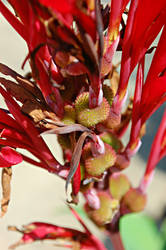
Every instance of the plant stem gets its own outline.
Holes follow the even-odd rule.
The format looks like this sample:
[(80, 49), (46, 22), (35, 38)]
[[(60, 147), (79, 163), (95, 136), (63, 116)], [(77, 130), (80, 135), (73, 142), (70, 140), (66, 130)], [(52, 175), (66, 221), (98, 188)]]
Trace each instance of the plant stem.
[(120, 232), (113, 233), (109, 232), (109, 236), (111, 241), (113, 245), (114, 250), (125, 250), (122, 240), (120, 234)]

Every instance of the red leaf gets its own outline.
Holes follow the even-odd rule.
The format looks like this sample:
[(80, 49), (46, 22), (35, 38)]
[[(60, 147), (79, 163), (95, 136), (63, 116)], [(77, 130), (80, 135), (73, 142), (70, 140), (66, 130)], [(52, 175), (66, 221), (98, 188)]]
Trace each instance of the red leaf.
[(80, 249), (81, 250), (106, 250), (102, 242), (101, 242), (93, 235), (91, 233), (86, 226), (78, 214), (70, 207), (71, 210), (74, 215), (84, 228), (85, 232), (82, 232), (74, 229), (62, 227), (57, 226), (52, 224), (39, 222), (34, 222), (28, 225), (24, 226), (22, 230), (20, 230), (15, 227), (10, 226), (8, 230), (17, 231), (23, 233), (23, 236), (20, 241), (19, 241), (11, 246), (10, 249), (13, 249), (18, 246), (23, 244), (30, 243), (34, 241), (49, 239), (54, 240), (59, 239), (63, 239), (68, 241), (70, 245), (63, 245), (67, 247), (69, 247), (69, 246), (74, 248), (75, 244), (79, 243)]
[[(124, 38), (123, 42), (122, 59), (120, 81), (118, 92), (118, 96), (119, 94), (121, 100), (124, 96), (128, 82), (129, 77), (136, 65), (145, 53), (159, 32), (165, 22), (165, 17), (166, 5), (165, 0), (161, 0), (158, 2), (153, 1), (153, 4), (150, 0), (140, 1), (135, 1), (131, 2)], [(143, 9), (151, 10), (147, 12), (145, 16)], [(146, 22), (142, 22), (143, 19)]]
[(15, 129), (19, 131), (22, 131), (22, 129), (20, 125), (9, 115), (4, 112), (4, 111), (0, 109), (0, 123), (5, 125), (2, 127), (6, 127), (4, 126), (6, 125)]
[(108, 33), (108, 39), (111, 42), (116, 39), (117, 36), (119, 32), (119, 27), (121, 20), (122, 15), (124, 11), (129, 0), (112, 0), (111, 3), (111, 8), (109, 24)]
[(85, 14), (82, 11), (78, 10), (77, 10), (75, 15), (76, 21), (76, 22), (80, 22), (79, 23), (83, 28), (87, 34), (89, 34), (94, 42), (96, 41), (96, 24), (92, 17)]
[(28, 137), (24, 134), (22, 134), (13, 129), (7, 128), (3, 129), (3, 130), (0, 135), (1, 135), (1, 138), (11, 138), (19, 141), (23, 141), (23, 143), (28, 145), (31, 146), (32, 146), (32, 144)]
[(134, 151), (137, 146), (137, 142), (135, 142), (139, 139), (139, 135), (142, 123), (141, 125), (140, 111), (141, 113), (140, 107), (142, 94), (142, 90), (144, 77), (144, 60), (142, 60), (138, 67), (136, 83), (135, 91), (133, 103), (132, 121), (132, 125), (130, 135), (130, 139), (128, 144), (126, 148), (126, 150)]
[(17, 12), (19, 16), (19, 17), (24, 24), (27, 25), (29, 24), (29, 3), (28, 3), (29, 1), (28, 0), (24, 0), (24, 4), (22, 4), (22, 0), (8, 0), (8, 1)]
[[(7, 105), (11, 113), (16, 120), (21, 126), (25, 132), (28, 136), (31, 142), (35, 147), (34, 153), (36, 154), (40, 154), (39, 160), (40, 159), (42, 158), (44, 162), (48, 162), (46, 163), (50, 166), (49, 167), (53, 168), (53, 172), (54, 171), (58, 165), (58, 169), (61, 164), (57, 161), (56, 160), (52, 154), (44, 141), (40, 136), (39, 132), (38, 131), (33, 124), (30, 119), (21, 113), (20, 108), (16, 102), (12, 98), (2, 87), (0, 87), (0, 91), (3, 96), (5, 99)], [(33, 148), (31, 149), (30, 147), (30, 152), (32, 152)], [(28, 148), (28, 146), (24, 145), (27, 146), (24, 148)]]
[(152, 63), (149, 70), (148, 75), (146, 79), (146, 82), (151, 82), (155, 78), (160, 76), (160, 75), (166, 67), (166, 51), (165, 47), (166, 41), (166, 26), (164, 26), (160, 40), (156, 49), (155, 54), (154, 54)]
[(149, 82), (145, 82), (142, 92), (141, 103), (140, 109), (142, 118), (142, 125), (150, 116), (162, 103), (166, 101), (166, 76), (162, 76), (162, 77), (155, 78), (155, 79)]
[(75, 173), (73, 177), (72, 188), (73, 194), (75, 197), (78, 193), (80, 189), (81, 179), (81, 175), (80, 162)]
[(75, 7), (75, 4), (76, 0), (63, 0), (59, 1), (51, 0), (39, 0), (39, 2), (47, 7), (52, 8), (52, 9), (62, 13), (64, 14), (67, 13), (65, 14), (69, 13), (72, 13)]
[(12, 167), (10, 166), (15, 165), (22, 162), (22, 160), (23, 160), (21, 155), (13, 149), (7, 146), (6, 147), (2, 147), (0, 153), (0, 167)]
[(10, 24), (18, 33), (24, 40), (27, 40), (27, 34), (24, 28), (24, 25), (20, 22), (18, 18), (16, 18), (2, 2), (1, 0), (0, 3), (0, 11), (2, 14)]
[[(146, 168), (146, 170), (143, 178), (140, 184), (140, 188), (145, 192), (147, 188), (147, 187), (151, 181), (153, 176), (154, 169), (159, 161), (161, 160), (161, 153), (162, 151), (162, 156), (166, 155), (166, 145), (165, 139), (166, 133), (166, 109), (159, 127), (152, 145)], [(163, 148), (164, 150), (165, 152), (163, 152)]]

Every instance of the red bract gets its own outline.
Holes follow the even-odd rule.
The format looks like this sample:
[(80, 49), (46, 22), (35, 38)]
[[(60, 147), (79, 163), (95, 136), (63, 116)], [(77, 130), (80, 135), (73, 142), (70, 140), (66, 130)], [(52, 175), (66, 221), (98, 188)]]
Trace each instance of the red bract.
[(82, 225), (84, 229), (84, 232), (68, 228), (61, 227), (51, 224), (38, 222), (34, 222), (28, 225), (24, 226), (23, 225), (23, 230), (20, 230), (14, 227), (9, 227), (9, 229), (23, 233), (23, 236), (20, 241), (10, 247), (10, 249), (13, 249), (18, 246), (24, 244), (31, 243), (34, 241), (49, 240), (47, 239), (52, 240), (63, 239), (64, 243), (60, 245), (69, 248), (75, 249), (79, 248), (81, 250), (104, 250), (106, 249), (102, 243), (89, 231), (77, 213), (73, 210), (72, 211), (74, 215), (75, 215), (77, 219)]
[(39, 2), (45, 6), (52, 8), (52, 9), (62, 13), (64, 14), (65, 13), (69, 13), (73, 12), (73, 11), (76, 7), (76, 0), (62, 0), (61, 2), (52, 0), (40, 0)]
[(74, 173), (73, 182), (73, 195), (75, 195), (75, 197), (78, 193), (80, 189), (81, 179), (81, 174), (80, 163), (79, 166), (78, 165), (77, 170), (75, 174)]
[(104, 76), (108, 74), (112, 68), (112, 60), (118, 46), (120, 38), (120, 34), (119, 29), (122, 17), (122, 15), (125, 9), (127, 4), (129, 1), (124, 0), (121, 0), (117, 1), (111, 1), (111, 10), (109, 19), (108, 32), (108, 33), (105, 38), (105, 49), (102, 62), (102, 71), (101, 69), (102, 76)]
[[(166, 5), (164, 0), (159, 1), (157, 4), (147, 0), (145, 1), (132, 1), (128, 15), (128, 18), (124, 37), (123, 41), (122, 54), (122, 62), (121, 67), (120, 82), (118, 90), (118, 99), (120, 103), (125, 95), (128, 82), (130, 75), (138, 62), (142, 58), (153, 41), (165, 23), (165, 19)], [(145, 14), (146, 13), (141, 10), (149, 8), (149, 5), (151, 10)], [(145, 22), (140, 21), (145, 19)]]
[(17, 164), (22, 162), (22, 160), (23, 160), (21, 155), (13, 149), (7, 146), (6, 147), (2, 147), (0, 153), (0, 167), (10, 167)]
[(119, 28), (122, 16), (123, 13), (125, 9), (127, 4), (128, 4), (129, 0), (119, 0), (117, 1), (112, 1), (111, 4), (111, 9), (109, 23), (109, 28), (108, 32), (109, 34), (109, 38), (110, 42), (116, 38), (119, 32)]
[(161, 104), (165, 102), (166, 98), (166, 77), (165, 70), (166, 56), (165, 52), (166, 34), (166, 27), (164, 26), (161, 37), (159, 42), (150, 68), (148, 74), (146, 81), (143, 87), (142, 93), (141, 104), (141, 109), (147, 111), (143, 114), (142, 115), (142, 119), (144, 123), (149, 117)]
[(2, 2), (1, 0), (0, 3), (0, 10), (3, 15), (8, 21), (11, 25), (18, 33), (20, 35), (26, 40), (27, 39), (27, 35), (24, 29), (24, 25), (14, 16)]
[[(60, 165), (53, 156), (43, 140), (40, 136), (40, 134), (34, 126), (32, 122), (26, 116), (21, 113), (20, 108), (16, 102), (12, 98), (1, 86), (0, 91), (3, 96), (4, 97), (8, 107), (15, 120), (8, 115), (2, 110), (1, 113), (5, 119), (0, 120), (1, 128), (3, 128), (1, 135), (0, 144), (3, 145), (8, 145), (12, 147), (26, 149), (36, 156), (40, 161), (35, 164), (36, 165), (44, 168), (51, 172), (57, 173), (60, 171), (59, 167)], [(31, 159), (23, 155), (24, 159), (31, 163)], [(14, 151), (17, 158), (19, 154), (13, 150), (13, 157), (14, 155)], [(22, 157), (20, 156), (19, 160), (21, 161)], [(33, 164), (36, 162), (32, 160)], [(7, 129), (6, 127), (7, 124)]]
[(145, 192), (152, 179), (154, 171), (155, 168), (157, 164), (162, 158), (166, 156), (166, 110), (163, 115), (163, 117), (159, 127), (152, 145), (150, 153), (147, 164), (145, 173), (140, 185), (140, 189)]
[(140, 146), (140, 131), (143, 124), (141, 119), (140, 115), (142, 111), (141, 106), (141, 101), (143, 84), (144, 78), (144, 60), (142, 60), (138, 67), (136, 83), (134, 99), (133, 104), (132, 122), (132, 126), (130, 136), (130, 140), (126, 148), (125, 152), (129, 158), (138, 151), (138, 150)]
[(95, 22), (92, 17), (88, 16), (90, 15), (85, 14), (83, 3), (80, 2), (76, 0), (63, 0), (62, 2), (51, 0), (53, 1), (42, 0), (38, 1), (45, 6), (46, 6), (53, 10), (56, 14), (61, 15), (62, 13), (63, 18), (67, 21), (71, 21), (68, 23), (72, 24), (72, 20), (76, 20), (76, 22), (78, 22), (82, 25), (86, 32), (90, 34), (93, 40), (95, 40), (96, 35), (95, 30)]
[(145, 83), (144, 82), (144, 62), (143, 58), (138, 70), (135, 92), (133, 107), (132, 124), (131, 134), (130, 137), (130, 141), (127, 147), (133, 150), (137, 147), (139, 140), (141, 127), (143, 126), (146, 121), (153, 113), (157, 108), (165, 102), (166, 98), (166, 86), (165, 65), (166, 61), (165, 52), (164, 46), (166, 41), (166, 30), (165, 26), (164, 26), (160, 40), (153, 59), (152, 64), (148, 73)]

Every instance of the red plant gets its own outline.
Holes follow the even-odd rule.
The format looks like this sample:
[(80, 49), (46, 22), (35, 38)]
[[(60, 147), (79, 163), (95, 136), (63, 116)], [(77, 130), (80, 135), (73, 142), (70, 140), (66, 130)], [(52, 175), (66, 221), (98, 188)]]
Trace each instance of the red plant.
[(26, 244), (34, 242), (34, 241), (51, 240), (63, 239), (64, 243), (58, 244), (56, 245), (58, 246), (75, 249), (86, 250), (104, 250), (106, 249), (102, 243), (91, 233), (85, 225), (84, 223), (77, 213), (71, 208), (72, 213), (73, 213), (76, 218), (84, 228), (84, 232), (68, 228), (59, 227), (55, 225), (51, 224), (38, 222), (34, 222), (28, 225), (24, 226), (23, 225), (23, 230), (20, 230), (15, 227), (9, 227), (9, 230), (21, 232), (24, 236), (19, 241), (11, 246), (10, 249), (13, 249), (18, 246), (24, 244)]
[[(71, 202), (78, 204), (80, 191), (85, 199), (85, 210), (91, 220), (99, 227), (103, 227), (110, 236), (116, 250), (124, 249), (119, 232), (119, 221), (123, 214), (142, 211), (146, 203), (146, 188), (150, 181), (156, 165), (166, 154), (165, 138), (166, 134), (165, 122), (166, 118), (165, 113), (153, 144), (144, 176), (138, 188), (133, 187), (128, 179), (121, 171), (129, 166), (131, 157), (135, 155), (141, 145), (141, 138), (144, 134), (144, 129), (147, 119), (166, 101), (166, 54), (165, 50), (166, 36), (166, 25), (165, 21), (166, 9), (165, 0), (160, 0), (156, 2), (148, 0), (113, 0), (104, 7), (99, 0), (64, 0), (60, 1), (46, 0), (25, 0), (23, 5), (21, 0), (8, 0), (16, 15), (0, 0), (0, 11), (7, 20), (26, 42), (28, 49), (28, 53), (22, 66), (29, 60), (31, 69), (30, 73), (24, 77), (1, 63), (0, 68), (1, 74), (12, 78), (0, 77), (0, 92), (5, 100), (7, 109), (0, 109), (0, 148), (0, 165), (3, 169), (2, 185), (3, 189), (2, 214), (6, 212), (10, 197), (10, 179), (12, 166), (24, 160), (36, 166), (58, 175), (66, 181), (66, 193), (71, 182), (72, 186)], [(23, 230), (13, 229), (23, 233), (21, 244), (39, 240), (63, 238), (70, 242), (64, 246), (74, 249), (105, 249), (102, 243), (93, 236), (76, 213), (72, 210), (85, 229), (84, 232), (39, 222), (35, 222), (25, 226)], [(58, 141), (62, 149), (64, 158), (64, 165), (60, 164), (55, 158), (42, 138), (43, 133), (57, 134)], [(136, 66), (138, 65), (134, 96), (127, 106), (126, 110), (122, 113), (122, 108), (127, 101), (127, 92), (129, 79)], [(144, 76), (145, 60), (146, 54), (151, 53), (155, 48), (150, 46), (161, 31), (161, 37), (156, 49), (147, 77)], [(113, 57), (117, 51), (122, 51), (120, 75), (117, 69), (118, 65), (113, 65)], [(129, 141), (124, 147), (121, 140), (127, 129), (130, 122), (132, 123)], [(39, 160), (34, 160), (20, 152), (20, 148), (25, 149)], [(129, 10), (125, 7), (129, 6)]]

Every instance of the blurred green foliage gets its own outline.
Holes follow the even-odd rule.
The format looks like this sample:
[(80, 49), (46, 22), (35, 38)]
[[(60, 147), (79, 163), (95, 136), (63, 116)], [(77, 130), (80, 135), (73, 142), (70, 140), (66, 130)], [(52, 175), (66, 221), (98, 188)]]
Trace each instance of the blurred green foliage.
[(131, 214), (123, 217), (120, 222), (120, 230), (125, 249), (126, 250), (166, 250), (166, 220), (162, 223), (160, 228), (159, 229), (157, 225), (153, 219), (141, 214)]

